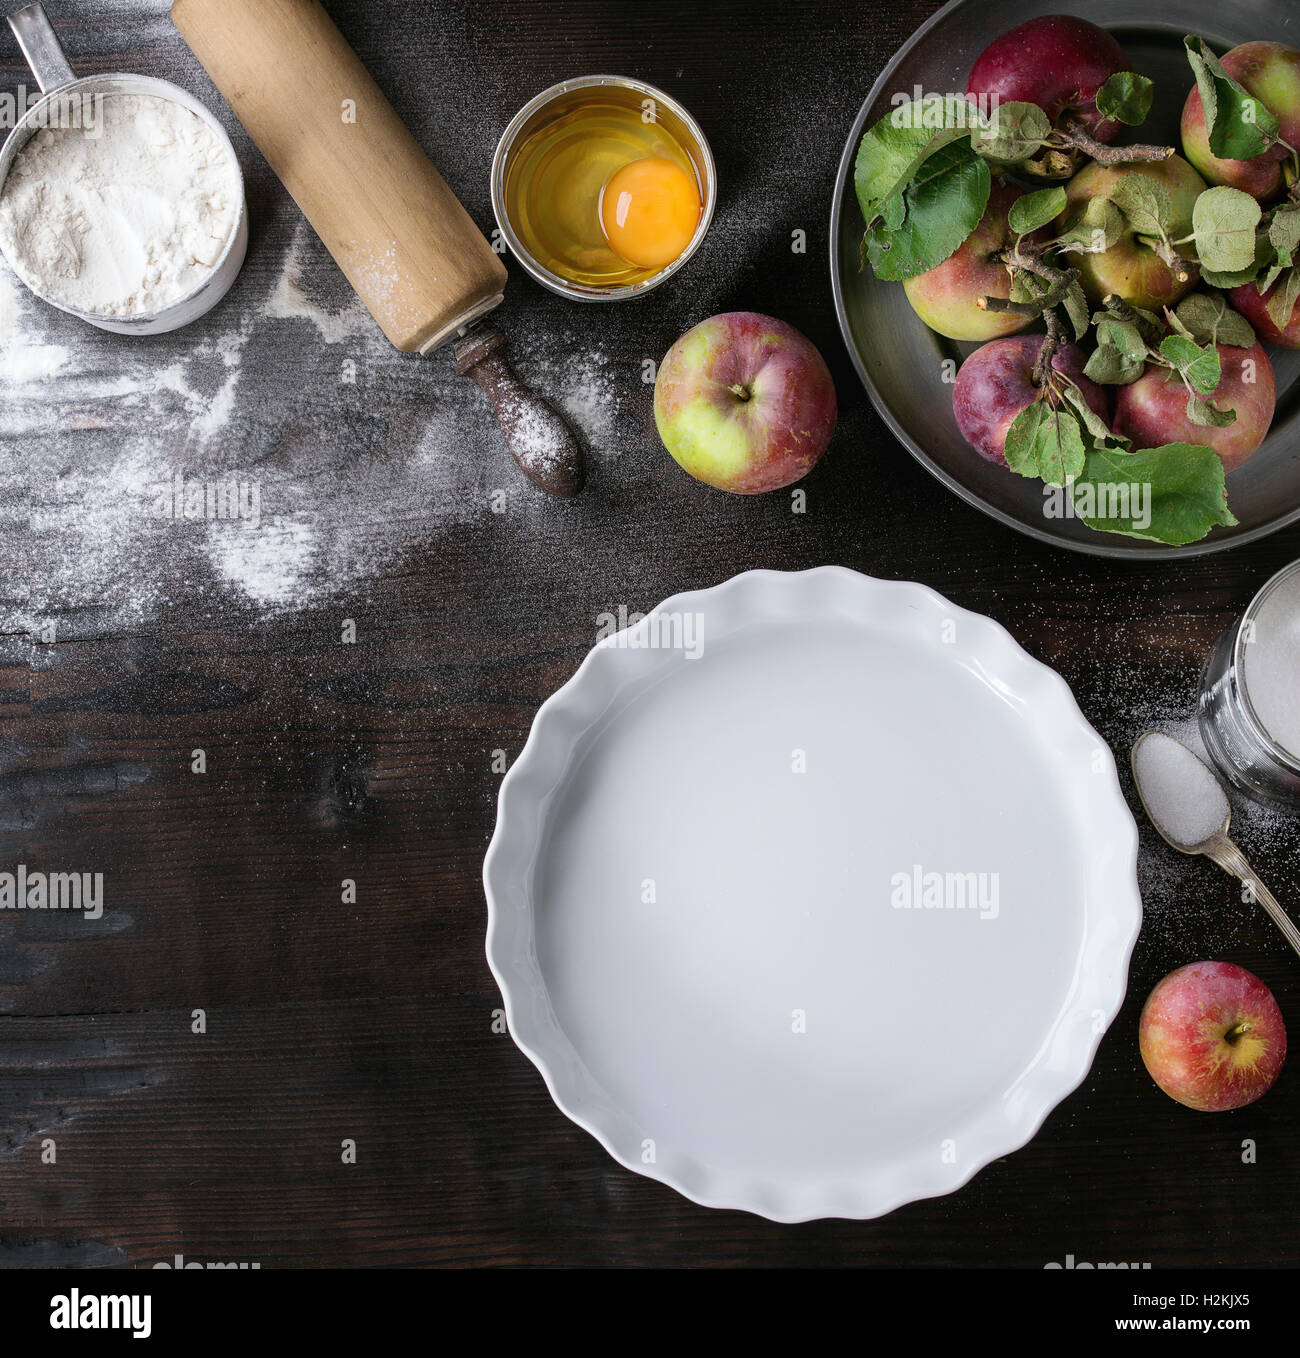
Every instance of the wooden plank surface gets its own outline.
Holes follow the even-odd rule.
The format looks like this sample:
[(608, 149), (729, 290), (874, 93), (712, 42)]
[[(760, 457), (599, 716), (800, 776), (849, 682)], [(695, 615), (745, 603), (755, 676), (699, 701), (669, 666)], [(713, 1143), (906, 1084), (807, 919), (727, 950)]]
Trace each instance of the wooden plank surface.
[[(491, 1023), (500, 999), (484, 961), (481, 862), (494, 822), (494, 750), (517, 755), (538, 704), (574, 671), (608, 609), (637, 609), (752, 567), (794, 569), (831, 562), (933, 586), (962, 606), (990, 614), (1070, 682), (1085, 713), (1121, 755), (1140, 729), (1190, 718), (1207, 649), (1269, 574), (1300, 553), (1300, 531), (1197, 562), (1142, 566), (1090, 560), (1026, 541), (956, 501), (898, 447), (857, 387), (835, 325), (826, 264), (829, 197), (842, 142), (874, 76), (933, 4), (662, 4), (635, 14), (613, 3), (337, 3), (329, 9), (482, 227), (491, 230), (486, 171), (498, 132), (523, 100), (558, 78), (604, 69), (637, 74), (678, 94), (710, 135), (724, 190), (717, 225), (692, 266), (644, 302), (582, 309), (545, 293), (514, 266), (501, 319), (525, 373), (568, 405), (594, 441), (591, 485), (574, 504), (553, 504), (519, 483), (477, 390), (455, 378), (445, 355), (417, 361), (388, 350), (354, 311), (341, 279), (237, 127), (252, 216), (251, 256), (234, 292), (210, 318), (175, 338), (123, 342), (18, 300), (4, 355), (27, 352), (41, 379), (3, 367), (0, 808), (1, 860), (104, 873), (104, 918), (0, 914), (0, 1266), (138, 1265), (185, 1256), (291, 1265), (1022, 1265), (1075, 1257), (1213, 1265), (1300, 1264), (1295, 1072), (1255, 1108), (1211, 1118), (1183, 1111), (1153, 1088), (1136, 1054), (1136, 1015), (1153, 981), (1183, 961), (1223, 956), (1259, 973), (1300, 1032), (1296, 959), (1215, 869), (1168, 852), (1142, 824), (1146, 919), (1126, 1004), (1086, 1081), (1024, 1150), (987, 1168), (959, 1195), (909, 1206), (878, 1222), (779, 1226), (743, 1214), (707, 1211), (621, 1168), (555, 1109), (533, 1067)], [(657, 442), (642, 366), (705, 314), (751, 308), (778, 314), (810, 334), (830, 360), (843, 405), (840, 429), (797, 517), (782, 496), (742, 499), (709, 493), (680, 474)], [(51, 5), (78, 70), (136, 69), (174, 79), (221, 107), (154, 0)], [(149, 520), (147, 486), (165, 470), (255, 477), (261, 486), (265, 553), (191, 525)], [(1284, 902), (1300, 900), (1296, 823), (1243, 811), (1241, 841)], [(16, 49), (4, 39), (0, 90), (21, 80)], [(341, 1163), (342, 1139), (357, 1139), (357, 1164)]]

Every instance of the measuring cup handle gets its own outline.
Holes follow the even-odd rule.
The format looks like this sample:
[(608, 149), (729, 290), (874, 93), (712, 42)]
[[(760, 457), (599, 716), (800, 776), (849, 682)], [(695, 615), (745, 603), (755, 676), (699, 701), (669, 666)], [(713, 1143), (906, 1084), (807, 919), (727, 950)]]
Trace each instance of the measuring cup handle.
[(8, 21), (23, 54), (44, 94), (73, 83), (76, 78), (57, 36), (41, 4), (33, 3), (9, 15)]

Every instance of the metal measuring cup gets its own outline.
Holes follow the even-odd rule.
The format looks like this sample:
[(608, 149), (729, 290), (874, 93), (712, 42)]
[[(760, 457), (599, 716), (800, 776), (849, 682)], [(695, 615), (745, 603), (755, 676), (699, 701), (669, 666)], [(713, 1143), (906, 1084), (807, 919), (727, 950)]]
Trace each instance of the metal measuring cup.
[(33, 3), (8, 16), (8, 22), (41, 89), (42, 97), (23, 114), (0, 150), (0, 198), (15, 159), (30, 139), (50, 121), (50, 109), (71, 108), (74, 101), (112, 95), (150, 96), (179, 104), (200, 118), (222, 144), (239, 179), (240, 195), (237, 220), (222, 253), (207, 276), (189, 293), (159, 310), (126, 316), (110, 316), (78, 310), (40, 291), (14, 267), (14, 272), (29, 290), (44, 302), (101, 329), (121, 334), (146, 335), (173, 331), (193, 321), (213, 308), (230, 289), (244, 261), (248, 240), (247, 210), (242, 175), (234, 149), (221, 125), (203, 104), (172, 82), (130, 73), (114, 73), (77, 78), (41, 4)]

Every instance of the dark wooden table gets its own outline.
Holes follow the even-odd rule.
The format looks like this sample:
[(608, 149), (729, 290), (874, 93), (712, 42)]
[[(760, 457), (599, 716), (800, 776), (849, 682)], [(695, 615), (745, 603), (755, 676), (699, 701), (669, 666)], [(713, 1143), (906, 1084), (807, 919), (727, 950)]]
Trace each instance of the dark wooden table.
[[(1075, 1258), (1225, 1266), (1300, 1263), (1299, 1072), (1250, 1109), (1211, 1117), (1181, 1109), (1152, 1086), (1137, 1057), (1136, 1016), (1152, 983), (1184, 961), (1226, 957), (1263, 976), (1300, 1034), (1296, 958), (1220, 872), (1167, 851), (1142, 823), (1146, 926), (1135, 955), (1128, 1000), (1087, 1079), (1024, 1150), (989, 1167), (958, 1195), (908, 1206), (879, 1221), (780, 1226), (740, 1213), (708, 1211), (620, 1167), (555, 1109), (531, 1064), (491, 1024), (500, 999), (484, 960), (480, 864), (494, 824), (494, 750), (517, 755), (538, 704), (576, 669), (607, 609), (636, 609), (751, 567), (795, 569), (829, 562), (926, 584), (996, 619), (1069, 681), (1088, 717), (1122, 756), (1139, 729), (1189, 718), (1207, 649), (1263, 580), (1300, 552), (1297, 530), (1227, 554), (1170, 565), (1113, 564), (1049, 549), (1000, 527), (946, 493), (892, 440), (856, 384), (835, 324), (826, 265), (829, 198), (843, 139), (874, 76), (933, 4), (683, 3), (332, 3), (330, 9), (481, 225), (491, 228), (486, 171), (498, 130), (523, 100), (557, 78), (606, 69), (639, 75), (678, 94), (711, 136), (723, 191), (718, 225), (689, 269), (643, 302), (578, 311), (514, 269), (502, 321), (531, 377), (563, 387), (572, 364), (599, 361), (613, 414), (572, 398), (601, 433), (589, 489), (567, 506), (520, 488), (475, 390), (455, 379), (444, 356), (418, 361), (298, 319), (253, 324), (230, 420), (202, 438), (168, 382), (153, 396), (87, 398), (68, 375), (111, 377), (121, 364), (201, 362), (224, 328), (266, 310), (294, 238), (297, 215), (153, 0), (50, 4), (80, 70), (136, 69), (181, 80), (226, 116), (247, 173), (254, 239), (235, 293), (203, 324), (145, 350), (27, 305), (21, 324), (67, 353), (49, 386), (2, 393), (0, 439), (6, 447), (0, 832), (3, 864), (104, 872), (104, 918), (0, 914), (0, 1264), (133, 1266), (171, 1258), (310, 1265), (1042, 1265)], [(703, 316), (731, 308), (770, 311), (808, 332), (831, 362), (842, 402), (841, 427), (797, 517), (783, 496), (743, 499), (710, 492), (681, 474), (656, 440), (642, 365)], [(190, 554), (181, 525), (145, 537), (77, 509), (79, 488), (132, 438), (177, 468), (256, 468), (265, 490), (316, 530), (312, 557), (280, 598), (236, 588)], [(1295, 822), (1245, 813), (1241, 839), (1283, 901), (1300, 901)], [(297, 241), (312, 296), (337, 313), (348, 293), (314, 239)], [(79, 566), (109, 530), (129, 534), (119, 563)], [(346, 571), (328, 553), (334, 539), (372, 552)], [(0, 88), (13, 88), (22, 68), (6, 33)], [(445, 459), (439, 499), (421, 468)], [(66, 486), (56, 533), (46, 513)]]

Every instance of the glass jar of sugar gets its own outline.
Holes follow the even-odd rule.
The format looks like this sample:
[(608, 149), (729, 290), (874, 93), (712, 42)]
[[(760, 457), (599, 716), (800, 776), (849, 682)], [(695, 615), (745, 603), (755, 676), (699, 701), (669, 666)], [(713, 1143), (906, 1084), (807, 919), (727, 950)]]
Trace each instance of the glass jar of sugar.
[(1297, 560), (1267, 582), (1252, 601), (1242, 618), (1225, 632), (1214, 648), (1203, 676), (1199, 715), (1200, 730), (1206, 747), (1217, 766), (1235, 787), (1259, 801), (1300, 809), (1300, 564)]

